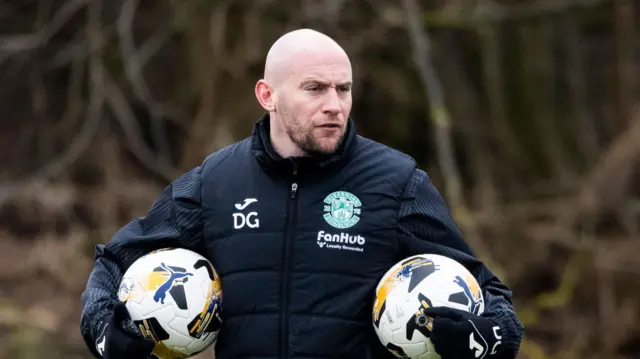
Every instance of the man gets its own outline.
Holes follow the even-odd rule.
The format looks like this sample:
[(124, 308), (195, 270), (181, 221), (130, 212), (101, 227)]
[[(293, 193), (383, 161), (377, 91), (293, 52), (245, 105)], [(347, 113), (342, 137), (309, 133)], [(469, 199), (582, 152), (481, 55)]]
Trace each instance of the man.
[(445, 309), (431, 309), (426, 313), (434, 318), (431, 340), (442, 359), (515, 358), (524, 331), (513, 310), (510, 291), (474, 255), (460, 235), (441, 198), (428, 177), (409, 156), (357, 135), (350, 116), (352, 73), (349, 57), (333, 39), (312, 30), (304, 29), (287, 33), (275, 42), (267, 55), (264, 76), (255, 87), (256, 98), (268, 114), (256, 123), (252, 136), (210, 155), (203, 163), (172, 182), (157, 199), (147, 216), (128, 223), (104, 246), (98, 246), (95, 264), (83, 296), (82, 333), (93, 355), (106, 358), (146, 358), (154, 345), (140, 336), (115, 296), (123, 272), (141, 255), (163, 247), (183, 247), (207, 256), (220, 274), (225, 298), (221, 329), (216, 347), (216, 358), (392, 358), (374, 334), (371, 321), (374, 291), (381, 276), (396, 262), (416, 253), (445, 254), (466, 266), (478, 279), (486, 300), (486, 312), (481, 316)]

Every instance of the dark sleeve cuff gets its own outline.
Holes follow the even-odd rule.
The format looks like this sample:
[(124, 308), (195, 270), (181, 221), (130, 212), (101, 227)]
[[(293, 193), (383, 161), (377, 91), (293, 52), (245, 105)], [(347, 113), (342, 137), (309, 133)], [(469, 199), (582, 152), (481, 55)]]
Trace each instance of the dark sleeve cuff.
[(81, 333), (84, 341), (87, 347), (93, 356), (98, 359), (101, 359), (102, 357), (97, 351), (96, 342), (98, 338), (105, 328), (104, 327), (107, 322), (107, 316), (105, 313), (103, 316), (92, 319), (89, 327)]
[(493, 314), (489, 318), (497, 324), (501, 330), (501, 345), (495, 358), (500, 359), (515, 359), (518, 354), (522, 338), (522, 334), (524, 330), (523, 326), (511, 311), (501, 311)]

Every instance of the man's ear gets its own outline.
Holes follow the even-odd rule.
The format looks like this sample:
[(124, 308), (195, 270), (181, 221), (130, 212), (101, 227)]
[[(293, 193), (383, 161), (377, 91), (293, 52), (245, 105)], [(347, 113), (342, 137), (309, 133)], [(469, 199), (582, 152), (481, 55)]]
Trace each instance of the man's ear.
[(266, 111), (271, 112), (275, 111), (274, 94), (272, 88), (264, 79), (260, 79), (257, 83), (255, 87), (255, 94), (257, 99), (260, 104)]

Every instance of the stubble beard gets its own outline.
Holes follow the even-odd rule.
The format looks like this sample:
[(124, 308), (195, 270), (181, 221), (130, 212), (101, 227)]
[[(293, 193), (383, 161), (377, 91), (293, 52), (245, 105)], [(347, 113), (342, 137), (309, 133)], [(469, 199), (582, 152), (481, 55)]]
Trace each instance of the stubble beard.
[(329, 148), (321, 144), (313, 135), (313, 127), (307, 128), (300, 125), (300, 121), (293, 116), (286, 127), (287, 134), (293, 143), (299, 147), (307, 156), (323, 156), (330, 155), (336, 152), (343, 140), (346, 132), (342, 132), (339, 139)]

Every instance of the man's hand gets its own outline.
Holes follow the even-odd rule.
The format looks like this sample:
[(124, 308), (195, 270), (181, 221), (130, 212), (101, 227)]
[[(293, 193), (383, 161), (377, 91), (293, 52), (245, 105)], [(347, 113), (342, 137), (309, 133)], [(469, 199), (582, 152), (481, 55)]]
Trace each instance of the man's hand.
[(147, 359), (152, 353), (154, 346), (154, 342), (150, 339), (144, 337), (131, 321), (127, 308), (123, 302), (118, 301), (114, 306), (112, 314), (104, 323), (96, 341), (96, 349), (103, 359), (119, 359), (123, 358), (138, 359)]
[(491, 320), (465, 311), (444, 307), (433, 307), (424, 310), (424, 314), (433, 318), (433, 328), (431, 332), (430, 339), (434, 346), (436, 352), (444, 359), (498, 359), (501, 340), (500, 327)]

